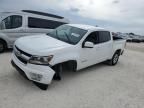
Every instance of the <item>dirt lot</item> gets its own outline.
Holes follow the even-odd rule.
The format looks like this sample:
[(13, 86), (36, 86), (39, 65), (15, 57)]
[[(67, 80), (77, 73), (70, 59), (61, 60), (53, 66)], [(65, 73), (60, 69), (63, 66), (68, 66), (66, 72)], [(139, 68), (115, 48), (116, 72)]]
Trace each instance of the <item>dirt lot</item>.
[(134, 50), (135, 51), (144, 52), (144, 43), (127, 43), (127, 49)]
[[(63, 72), (63, 78), (61, 82), (54, 81), (49, 87), (47, 91), (43, 91), (38, 88), (30, 82), (26, 80), (21, 76), (17, 72), (10, 64), (10, 58), (11, 52), (7, 52), (0, 55), (0, 108), (143, 108), (144, 106), (144, 54), (141, 47), (135, 51), (134, 46), (139, 47), (135, 44), (128, 44), (128, 48), (133, 50), (126, 50), (124, 54), (120, 59), (118, 64), (115, 66), (108, 66), (104, 64), (99, 64), (77, 72)], [(144, 44), (140, 45), (143, 46)]]

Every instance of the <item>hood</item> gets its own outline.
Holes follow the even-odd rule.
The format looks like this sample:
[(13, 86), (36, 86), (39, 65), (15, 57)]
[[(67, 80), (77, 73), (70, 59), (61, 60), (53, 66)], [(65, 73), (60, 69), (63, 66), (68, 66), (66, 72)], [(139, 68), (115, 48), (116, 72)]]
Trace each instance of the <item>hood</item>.
[(15, 43), (15, 45), (20, 49), (26, 52), (31, 54), (35, 54), (40, 55), (37, 53), (50, 51), (62, 48), (72, 46), (69, 44), (64, 42), (49, 36), (45, 34), (43, 34), (41, 35), (30, 36), (19, 38)]

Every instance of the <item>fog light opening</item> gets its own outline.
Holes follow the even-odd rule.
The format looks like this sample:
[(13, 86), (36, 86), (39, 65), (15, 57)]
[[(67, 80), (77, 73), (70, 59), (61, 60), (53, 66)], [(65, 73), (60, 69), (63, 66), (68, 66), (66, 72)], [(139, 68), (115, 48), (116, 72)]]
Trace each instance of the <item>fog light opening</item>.
[(41, 80), (43, 76), (41, 74), (31, 73), (30, 72), (30, 76), (32, 80), (40, 81)]

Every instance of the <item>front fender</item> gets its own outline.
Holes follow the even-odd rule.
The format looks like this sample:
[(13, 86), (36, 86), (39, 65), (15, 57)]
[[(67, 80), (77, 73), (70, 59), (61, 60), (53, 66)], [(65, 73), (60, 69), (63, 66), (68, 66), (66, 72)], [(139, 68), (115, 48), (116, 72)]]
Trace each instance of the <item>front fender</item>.
[(53, 66), (57, 64), (61, 63), (72, 60), (76, 61), (78, 64), (78, 54), (76, 53), (67, 53), (65, 54), (59, 54), (61, 55), (57, 54), (59, 55), (54, 55), (54, 57), (51, 62), (50, 64)]

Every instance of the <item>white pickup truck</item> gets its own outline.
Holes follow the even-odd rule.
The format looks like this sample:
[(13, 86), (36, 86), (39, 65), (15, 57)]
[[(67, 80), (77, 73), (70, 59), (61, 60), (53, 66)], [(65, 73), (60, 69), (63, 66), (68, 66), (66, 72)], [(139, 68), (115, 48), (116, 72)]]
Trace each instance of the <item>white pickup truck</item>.
[(123, 53), (125, 45), (126, 45), (126, 41), (118, 38), (113, 38), (111, 32), (102, 28), (87, 25), (73, 24), (66, 24), (57, 28), (53, 31), (48, 34), (37, 35), (28, 37), (24, 37), (20, 38), (15, 42), (14, 46), (14, 50), (12, 54), (12, 60), (11, 62), (14, 67), (24, 76), (28, 79), (32, 81), (39, 87), (44, 90), (46, 90), (48, 86), (52, 81), (53, 79), (57, 80), (61, 80), (60, 72), (62, 72), (63, 66), (68, 67), (74, 71), (77, 71), (83, 68), (102, 62), (106, 61), (110, 64), (113, 65), (117, 64), (119, 57)]

